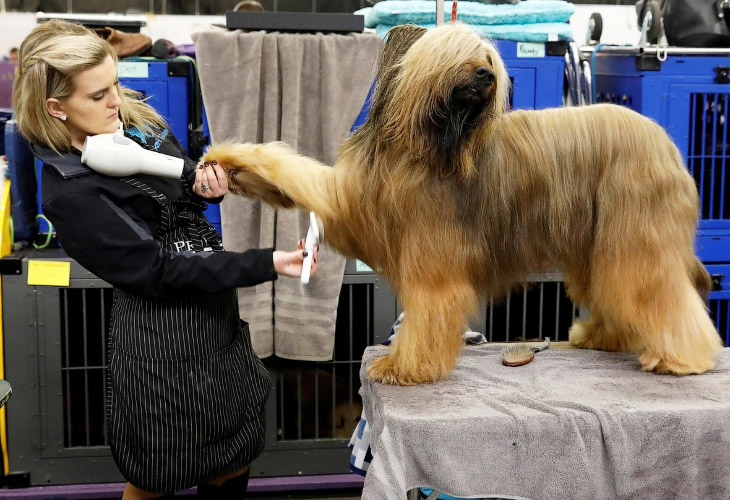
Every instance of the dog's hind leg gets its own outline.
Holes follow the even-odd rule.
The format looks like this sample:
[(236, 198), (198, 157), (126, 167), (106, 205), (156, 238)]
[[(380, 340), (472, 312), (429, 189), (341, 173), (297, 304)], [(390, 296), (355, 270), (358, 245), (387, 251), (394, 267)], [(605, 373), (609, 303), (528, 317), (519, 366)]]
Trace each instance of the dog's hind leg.
[[(621, 331), (617, 328), (607, 326), (599, 308), (590, 309), (590, 317), (586, 319), (576, 319), (569, 331), (569, 342), (578, 348), (617, 351), (628, 351), (637, 350), (640, 346), (638, 337), (631, 332)], [(589, 306), (591, 302), (590, 293), (590, 271), (584, 268), (579, 272), (566, 270), (564, 274), (564, 280), (566, 292), (575, 305)]]
[(412, 385), (435, 381), (446, 377), (455, 367), (463, 342), (462, 335), (464, 326), (475, 309), (477, 301), (476, 293), (467, 282), (451, 283), (426, 286), (410, 285), (402, 288), (399, 298), (403, 301), (405, 313), (404, 320), (392, 345), (392, 352), (371, 362), (367, 368), (368, 375), (372, 380), (391, 385)]
[(564, 282), (567, 295), (576, 306), (580, 304), (586, 304), (588, 299), (589, 285), (590, 287), (589, 271), (586, 269), (579, 272), (568, 270), (564, 270)]
[(639, 337), (632, 332), (623, 330), (615, 325), (607, 325), (605, 321), (600, 307), (591, 307), (590, 274), (586, 268), (579, 272), (565, 270), (564, 277), (566, 292), (576, 306), (580, 304), (589, 307), (590, 318), (584, 319), (576, 319), (569, 331), (569, 342), (578, 348), (614, 351), (628, 351), (637, 350), (640, 346)]
[(642, 346), (640, 337), (636, 333), (622, 325), (606, 321), (597, 310), (591, 312), (590, 317), (586, 319), (575, 320), (569, 331), (569, 343), (578, 348), (623, 352), (639, 350)]
[[(720, 338), (708, 315), (706, 306), (699, 295), (686, 266), (665, 256), (628, 254), (623, 258), (614, 258), (610, 265), (597, 266), (600, 270), (594, 275), (593, 302), (592, 306), (603, 318), (603, 332), (592, 332), (591, 339), (595, 348), (620, 350), (619, 339), (629, 339), (633, 336), (637, 337), (641, 351), (639, 359), (643, 370), (681, 375), (702, 373), (714, 367), (715, 363), (713, 357), (722, 346)], [(585, 342), (584, 347), (592, 347), (591, 342)]]
[[(645, 329), (639, 331), (646, 345), (640, 356), (639, 360), (644, 370), (681, 375), (703, 373), (715, 366), (714, 356), (722, 347), (722, 342), (707, 312), (707, 307), (688, 278), (674, 290), (660, 298), (676, 306), (664, 306), (663, 323), (658, 323), (655, 331), (650, 330), (655, 325), (648, 321)], [(654, 319), (658, 321), (658, 317), (649, 319)]]

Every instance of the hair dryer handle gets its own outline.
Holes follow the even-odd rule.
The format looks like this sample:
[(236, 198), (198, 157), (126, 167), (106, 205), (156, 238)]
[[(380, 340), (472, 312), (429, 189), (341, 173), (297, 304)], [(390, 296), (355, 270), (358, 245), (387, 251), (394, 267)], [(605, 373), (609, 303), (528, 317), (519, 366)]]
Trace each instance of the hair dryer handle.
[(301, 283), (308, 284), (310, 279), (313, 255), (314, 251), (318, 244), (319, 240), (319, 230), (316, 218), (314, 212), (310, 212), (310, 223), (305, 242), (305, 249), (308, 255), (304, 258), (302, 266)]

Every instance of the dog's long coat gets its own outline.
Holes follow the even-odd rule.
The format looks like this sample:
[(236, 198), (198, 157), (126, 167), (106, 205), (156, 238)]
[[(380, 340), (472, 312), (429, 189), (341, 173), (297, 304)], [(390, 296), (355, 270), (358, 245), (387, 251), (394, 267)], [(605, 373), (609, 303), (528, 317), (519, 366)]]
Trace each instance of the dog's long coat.
[(391, 353), (368, 366), (369, 377), (389, 384), (416, 384), (445, 378), (454, 367), (462, 344), (461, 332), (482, 297), (501, 297), (548, 261), (562, 267), (570, 297), (590, 310), (590, 319), (574, 323), (569, 340), (578, 347), (620, 351), (637, 350), (643, 370), (677, 374), (703, 373), (714, 366), (713, 356), (722, 345), (700, 294), (709, 292), (709, 276), (692, 251), (698, 215), (698, 193), (676, 147), (658, 124), (623, 107), (606, 105), (504, 113), (509, 80), (496, 48), (461, 25), (449, 25), (425, 33), (413, 27), (393, 31), (384, 51), (372, 110), (365, 124), (342, 147), (334, 169), (301, 156), (281, 144), (222, 144), (211, 147), (201, 161), (217, 160), (228, 172), (233, 192), (256, 197), (274, 205), (315, 211), (323, 219), (328, 243), (346, 256), (359, 258), (387, 276), (407, 314)]

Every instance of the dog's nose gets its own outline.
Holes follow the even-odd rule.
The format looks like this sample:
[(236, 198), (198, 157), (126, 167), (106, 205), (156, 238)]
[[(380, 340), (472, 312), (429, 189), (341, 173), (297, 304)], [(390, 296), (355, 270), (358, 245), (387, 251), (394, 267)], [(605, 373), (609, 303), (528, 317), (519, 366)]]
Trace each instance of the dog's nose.
[(495, 79), (495, 76), (492, 70), (484, 66), (476, 68), (475, 73), (476, 77), (489, 83), (493, 83)]

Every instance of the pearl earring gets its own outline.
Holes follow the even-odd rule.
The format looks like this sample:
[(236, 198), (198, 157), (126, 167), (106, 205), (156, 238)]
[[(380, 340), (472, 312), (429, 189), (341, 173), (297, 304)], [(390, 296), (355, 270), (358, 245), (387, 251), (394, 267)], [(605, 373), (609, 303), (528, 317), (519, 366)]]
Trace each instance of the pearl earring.
[(66, 121), (67, 117), (67, 115), (63, 114), (60, 117), (60, 118), (62, 121)]

